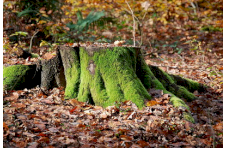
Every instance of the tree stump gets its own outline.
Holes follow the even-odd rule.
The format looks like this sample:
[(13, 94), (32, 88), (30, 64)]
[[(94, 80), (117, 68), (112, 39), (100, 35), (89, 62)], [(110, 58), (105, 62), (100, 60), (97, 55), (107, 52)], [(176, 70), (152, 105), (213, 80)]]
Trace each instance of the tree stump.
[(57, 56), (47, 61), (41, 62), (41, 87), (45, 89), (49, 89), (55, 86), (65, 86), (65, 99), (76, 98), (80, 101), (89, 103), (105, 107), (113, 105), (116, 102), (122, 102), (128, 100), (130, 100), (137, 105), (141, 110), (145, 105), (145, 101), (152, 98), (149, 92), (150, 89), (155, 89), (162, 90), (164, 94), (170, 94), (170, 100), (175, 107), (185, 107), (187, 111), (183, 114), (186, 119), (193, 122), (194, 121), (189, 112), (189, 108), (182, 99), (186, 99), (188, 102), (198, 98), (192, 93), (195, 90), (203, 91), (206, 89), (203, 85), (191, 80), (168, 74), (157, 67), (153, 66), (148, 66), (145, 62), (141, 54), (140, 48), (134, 47), (75, 47), (59, 46), (57, 49)]

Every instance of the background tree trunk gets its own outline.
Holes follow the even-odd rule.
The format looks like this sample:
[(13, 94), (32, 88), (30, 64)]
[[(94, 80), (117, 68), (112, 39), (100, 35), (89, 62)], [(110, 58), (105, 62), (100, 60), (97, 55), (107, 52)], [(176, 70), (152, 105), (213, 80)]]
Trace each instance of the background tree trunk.
[[(181, 98), (191, 101), (198, 98), (190, 92), (197, 90), (204, 90), (204, 86), (191, 80), (168, 74), (157, 67), (153, 66), (148, 66), (145, 62), (141, 54), (140, 48), (132, 47), (75, 47), (75, 48), (63, 46), (59, 46), (57, 49), (57, 56), (47, 61), (41, 61), (41, 87), (44, 89), (49, 89), (55, 86), (65, 86), (65, 99), (76, 98), (80, 101), (89, 103), (105, 107), (113, 105), (117, 102), (122, 102), (128, 100), (130, 100), (140, 108), (145, 107), (145, 101), (149, 100), (152, 98), (148, 90), (155, 89), (162, 90), (164, 94), (170, 94), (170, 100), (175, 107), (184, 107), (188, 110), (183, 116), (190, 121), (194, 121), (189, 112), (189, 108)], [(4, 72), (4, 78), (8, 80), (9, 75)], [(11, 70), (3, 70), (7, 72)]]

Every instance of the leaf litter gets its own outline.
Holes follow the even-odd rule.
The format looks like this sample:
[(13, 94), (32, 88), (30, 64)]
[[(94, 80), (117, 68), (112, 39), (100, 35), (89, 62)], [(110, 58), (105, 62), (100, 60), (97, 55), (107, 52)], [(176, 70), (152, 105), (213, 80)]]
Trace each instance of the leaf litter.
[(54, 88), (47, 93), (47, 97), (40, 93), (39, 88), (35, 88), (28, 90), (11, 91), (4, 95), (4, 101), (8, 101), (4, 105), (3, 140), (4, 146), (11, 147), (26, 147), (31, 148), (44, 147), (48, 148), (61, 147), (137, 147), (190, 147), (211, 147), (214, 143), (218, 146), (222, 145), (223, 124), (222, 121), (222, 102), (217, 99), (218, 94), (200, 94), (204, 98), (189, 103), (193, 113), (196, 123), (194, 124), (184, 120), (180, 108), (174, 108), (169, 101), (169, 95), (153, 92), (159, 97), (145, 103), (148, 105), (142, 110), (138, 110), (136, 105), (130, 101), (121, 102), (113, 106), (110, 106), (105, 109), (99, 106), (93, 106), (86, 103), (80, 102), (75, 99), (67, 100), (62, 99), (64, 92), (62, 88)]

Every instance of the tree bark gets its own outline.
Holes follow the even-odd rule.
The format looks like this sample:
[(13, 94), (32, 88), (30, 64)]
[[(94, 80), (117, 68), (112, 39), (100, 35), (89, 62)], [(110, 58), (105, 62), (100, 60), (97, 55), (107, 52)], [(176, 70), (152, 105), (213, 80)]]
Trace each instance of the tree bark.
[(47, 90), (54, 87), (65, 87), (66, 85), (66, 83), (64, 73), (64, 69), (62, 63), (61, 57), (59, 53), (59, 51), (57, 48), (56, 56), (53, 58), (49, 60), (45, 60), (41, 61), (41, 88), (45, 90)]
[[(75, 48), (63, 46), (59, 46), (57, 49), (57, 56), (47, 61), (41, 61), (41, 87), (45, 89), (49, 89), (56, 86), (65, 86), (65, 99), (76, 98), (80, 101), (89, 103), (105, 107), (113, 105), (117, 102), (122, 102), (126, 100), (130, 100), (140, 108), (145, 107), (145, 101), (149, 100), (152, 98), (149, 92), (150, 89), (157, 89), (162, 90), (164, 94), (170, 94), (170, 100), (175, 107), (185, 107), (188, 111), (183, 115), (186, 119), (193, 122), (194, 121), (189, 112), (189, 108), (182, 99), (186, 99), (188, 102), (198, 98), (192, 93), (195, 90), (204, 91), (204, 86), (191, 80), (168, 74), (157, 67), (153, 66), (148, 66), (141, 55), (140, 48), (132, 47), (75, 47)], [(5, 73), (5, 77), (7, 77)]]

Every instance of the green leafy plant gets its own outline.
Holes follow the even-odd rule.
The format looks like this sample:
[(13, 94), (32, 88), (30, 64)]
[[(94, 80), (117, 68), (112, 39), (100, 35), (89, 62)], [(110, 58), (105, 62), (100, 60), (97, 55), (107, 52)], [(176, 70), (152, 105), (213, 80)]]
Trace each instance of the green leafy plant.
[(101, 133), (101, 130), (99, 129), (94, 130), (98, 132)]
[(201, 31), (205, 31), (214, 32), (218, 31), (222, 32), (223, 30), (223, 28), (216, 27), (209, 25), (210, 26), (205, 26), (201, 28)]
[(183, 48), (177, 48), (175, 49), (179, 55), (180, 53), (181, 55), (181, 53), (183, 50)]
[(190, 50), (195, 51), (195, 52), (198, 56), (199, 53), (204, 53), (203, 49), (202, 51), (202, 45), (201, 47), (202, 43), (202, 42), (195, 39), (193, 39), (186, 42), (186, 43), (190, 45), (191, 49), (190, 47)]
[(40, 44), (40, 47), (47, 46), (48, 47), (48, 51), (52, 51), (53, 50), (60, 44), (56, 43), (51, 44), (51, 43), (44, 40), (42, 40)]
[[(22, 42), (23, 37), (29, 36), (28, 35), (28, 33), (27, 32), (19, 31), (17, 32), (16, 32), (10, 35), (9, 37), (12, 37), (17, 38), (18, 42), (19, 43), (15, 43), (12, 51), (16, 51), (18, 47), (24, 48), (26, 45), (26, 43), (24, 42)], [(7, 46), (8, 48), (11, 42), (10, 41), (8, 45), (6, 44), (5, 48), (7, 49)]]
[(173, 42), (175, 43), (169, 44), (165, 44), (161, 46), (164, 48), (169, 47), (175, 49), (173, 50), (179, 54), (181, 54), (181, 53), (183, 50), (183, 48), (179, 48), (177, 47), (179, 42), (177, 41)]
[(18, 38), (19, 43), (20, 42), (22, 37), (24, 37), (28, 35), (28, 33), (27, 32), (19, 31), (17, 32), (16, 32), (10, 35), (10, 37), (15, 36), (19, 37)]
[(11, 36), (17, 35), (18, 36), (27, 36), (29, 34), (26, 32), (19, 31), (17, 32), (16, 32), (10, 35)]
[(86, 39), (92, 38), (89, 40), (93, 40), (96, 38), (93, 36), (89, 36), (91, 37), (85, 36), (89, 30), (94, 28), (95, 26), (100, 27), (104, 27), (104, 25), (108, 22), (113, 22), (113, 19), (109, 17), (104, 17), (105, 15), (104, 11), (95, 11), (97, 12), (91, 11), (86, 18), (83, 18), (81, 11), (78, 11), (77, 14), (77, 23), (75, 24), (72, 22), (71, 22), (65, 25), (70, 29), (68, 36), (64, 39), (70, 39), (72, 42), (76, 41), (79, 43), (80, 41), (84, 41)]
[[(53, 15), (54, 13), (58, 15), (55, 16), (60, 16), (59, 14), (63, 13), (62, 12), (59, 8), (63, 5), (64, 1), (54, 0), (43, 1), (39, 2), (27, 0), (18, 0), (16, 3), (16, 5), (18, 9), (17, 16), (19, 17), (28, 16), (28, 21), (30, 20), (34, 20), (37, 18), (41, 19), (39, 20), (52, 19), (53, 17)], [(46, 14), (47, 13), (49, 14)]]
[(65, 26), (69, 27), (70, 31), (70, 36), (72, 37), (79, 42), (79, 40), (83, 40), (82, 35), (86, 29), (87, 30), (90, 26), (91, 24), (98, 20), (105, 15), (104, 12), (100, 11), (102, 12), (93, 12), (93, 11), (89, 13), (89, 15), (84, 19), (80, 10), (79, 12), (78, 10), (77, 15), (77, 23), (75, 24), (72, 22), (69, 23)]

